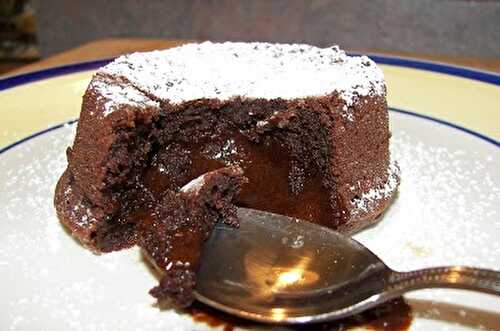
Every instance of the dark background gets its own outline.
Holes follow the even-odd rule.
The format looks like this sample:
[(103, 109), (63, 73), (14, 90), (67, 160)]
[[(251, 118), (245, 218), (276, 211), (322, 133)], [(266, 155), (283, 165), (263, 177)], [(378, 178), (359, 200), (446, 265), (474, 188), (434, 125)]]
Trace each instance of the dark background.
[(221, 40), (247, 40), (293, 42), (305, 42), (322, 46), (337, 43), (346, 49), (411, 52), (418, 54), (447, 55), (469, 57), (500, 58), (500, 1), (432, 0), (356, 0), (346, 1), (324, 0), (172, 0), (168, 1), (150, 0), (32, 0), (32, 6), (35, 10), (41, 54), (46, 56), (98, 38), (120, 37), (183, 38)]

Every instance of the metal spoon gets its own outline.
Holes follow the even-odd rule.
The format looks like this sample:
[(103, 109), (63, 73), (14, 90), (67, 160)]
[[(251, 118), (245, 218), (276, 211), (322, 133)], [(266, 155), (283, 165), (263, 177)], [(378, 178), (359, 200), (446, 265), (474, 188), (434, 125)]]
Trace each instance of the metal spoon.
[(250, 320), (273, 323), (302, 323), (332, 320), (356, 314), (397, 297), (408, 291), (426, 288), (452, 288), (472, 290), (500, 296), (500, 272), (490, 270), (458, 266), (431, 268), (408, 272), (398, 272), (389, 268), (374, 254), (358, 242), (329, 229), (304, 221), (265, 212), (239, 208), (240, 229), (235, 229), (219, 223), (204, 247), (200, 266), (195, 294), (198, 300), (214, 308)]

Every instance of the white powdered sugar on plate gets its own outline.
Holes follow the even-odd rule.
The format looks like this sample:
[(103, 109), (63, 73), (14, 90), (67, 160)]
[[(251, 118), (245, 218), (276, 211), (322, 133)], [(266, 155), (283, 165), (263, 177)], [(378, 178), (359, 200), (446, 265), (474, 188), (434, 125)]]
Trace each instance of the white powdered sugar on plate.
[[(500, 203), (500, 180), (487, 171), (488, 158), (482, 159), (478, 156), (473, 157), (473, 151), (435, 146), (430, 146), (403, 132), (398, 132), (391, 140), (391, 150), (393, 158), (398, 161), (401, 171), (401, 183), (396, 203), (389, 209), (385, 218), (378, 226), (359, 234), (359, 239), (370, 247), (392, 267), (403, 270), (447, 264), (484, 266), (494, 267), (500, 260), (500, 242), (493, 237), (491, 232), (484, 231), (486, 225), (500, 231), (500, 222), (495, 204)], [(479, 249), (488, 251), (487, 257), (479, 259), (477, 254), (472, 254)]]
[(351, 106), (359, 96), (385, 95), (385, 85), (383, 72), (372, 60), (365, 56), (348, 56), (336, 46), (328, 48), (322, 48), (301, 44), (282, 44), (233, 42), (219, 43), (204, 42), (200, 44), (189, 44), (165, 50), (142, 53), (134, 53), (120, 57), (99, 71), (109, 75), (124, 77), (139, 89), (162, 100), (175, 104), (197, 99), (210, 98), (225, 100), (236, 97), (273, 99), (277, 98), (292, 99), (326, 95), (337, 91), (347, 106)]
[[(435, 266), (460, 265), (498, 269), (500, 258), (500, 187), (498, 148), (465, 134), (457, 134), (455, 130), (449, 129), (454, 135), (439, 137), (440, 132), (430, 132), (424, 128), (415, 128), (410, 125), (396, 125), (408, 128), (410, 133), (400, 130), (394, 130), (391, 145), (392, 156), (397, 160), (401, 170), (401, 183), (395, 203), (390, 207), (379, 224), (356, 235), (355, 239), (366, 245), (390, 267), (400, 272)], [(405, 296), (415, 310), (414, 314), (417, 318), (413, 324), (415, 330), (468, 330), (472, 329), (497, 330), (498, 315), (488, 315), (488, 311), (499, 311), (498, 299), (465, 291), (453, 291), (441, 289), (410, 292)], [(405, 119), (398, 115), (397, 120)]]

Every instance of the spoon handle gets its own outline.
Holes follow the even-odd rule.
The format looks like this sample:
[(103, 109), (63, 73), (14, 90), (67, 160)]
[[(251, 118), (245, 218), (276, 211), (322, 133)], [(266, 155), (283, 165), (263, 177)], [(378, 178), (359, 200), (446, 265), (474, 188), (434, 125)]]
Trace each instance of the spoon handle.
[(451, 288), (471, 290), (496, 295), (500, 295), (500, 272), (486, 269), (475, 268), (460, 266), (452, 266), (448, 267), (442, 267), (430, 268), (407, 272), (392, 272), (389, 276), (386, 291), (399, 295), (409, 291), (427, 288)]

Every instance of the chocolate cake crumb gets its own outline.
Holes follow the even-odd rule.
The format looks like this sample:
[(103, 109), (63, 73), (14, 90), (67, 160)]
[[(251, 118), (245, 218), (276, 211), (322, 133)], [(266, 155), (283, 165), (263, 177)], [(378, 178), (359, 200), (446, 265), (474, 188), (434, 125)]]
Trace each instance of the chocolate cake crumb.
[(216, 170), (205, 174), (191, 181), (182, 188), (179, 193), (166, 192), (161, 201), (148, 216), (146, 221), (141, 224), (139, 234), (139, 243), (148, 258), (162, 274), (161, 283), (150, 291), (151, 295), (160, 300), (169, 300), (175, 307), (186, 307), (193, 301), (193, 290), (196, 283), (196, 271), (203, 243), (209, 236), (213, 228), (218, 221), (222, 221), (234, 226), (238, 226), (235, 206), (233, 200), (247, 180), (243, 175), (242, 169), (237, 166), (232, 166)]

